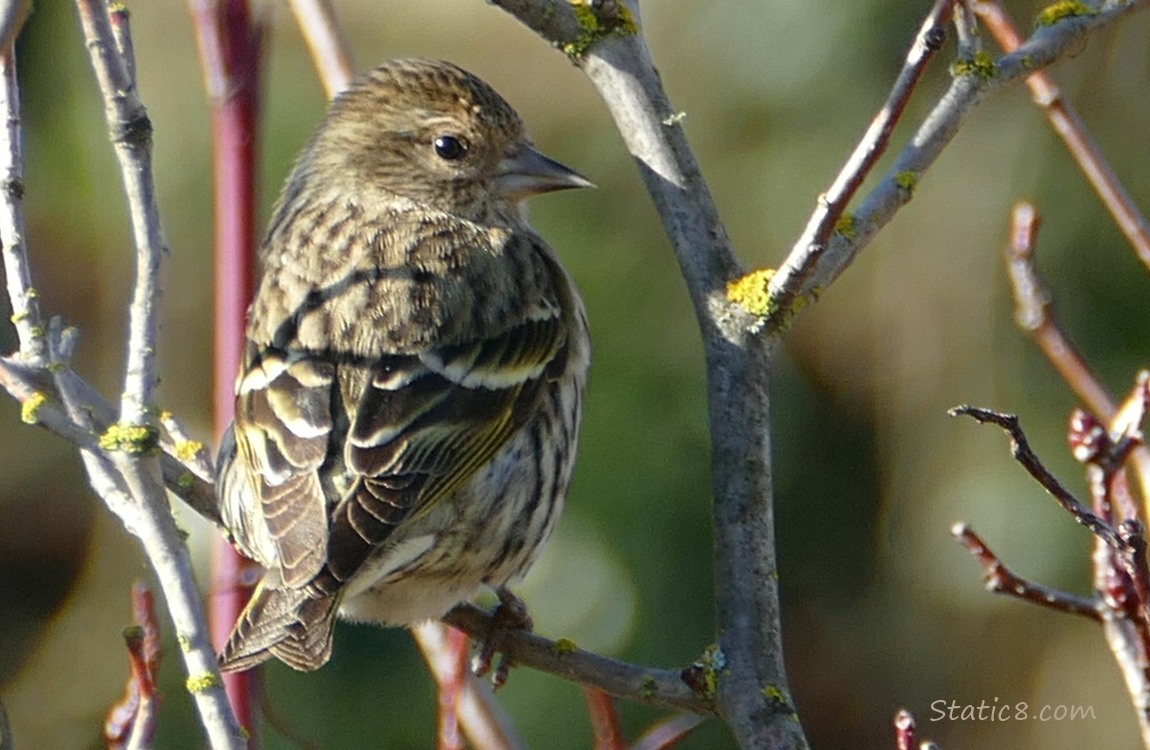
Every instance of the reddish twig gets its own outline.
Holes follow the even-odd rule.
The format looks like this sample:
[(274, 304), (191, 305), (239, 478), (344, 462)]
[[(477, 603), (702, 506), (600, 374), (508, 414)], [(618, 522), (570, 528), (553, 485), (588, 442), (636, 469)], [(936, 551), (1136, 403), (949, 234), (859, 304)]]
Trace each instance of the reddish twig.
[(445, 683), (457, 682), (458, 686), (454, 709), (460, 727), (476, 750), (518, 750), (524, 746), (513, 725), (496, 700), (490, 686), (472, 674), (465, 661), (467, 650), (467, 640), (465, 636), (462, 645), (452, 645), (453, 639), (458, 639), (458, 631), (441, 623), (428, 621), (412, 628), (413, 635), (422, 652), (441, 694), (446, 690)]
[(1011, 222), (1011, 240), (1006, 249), (1006, 263), (1015, 301), (1015, 320), (1018, 326), (1032, 337), (1067, 383), (1084, 402), (1089, 410), (1108, 420), (1115, 413), (1114, 399), (1089, 369), (1072, 341), (1066, 336), (1053, 315), (1049, 292), (1037, 269), (1034, 251), (1036, 238), (1041, 219), (1033, 204), (1023, 201), (1013, 207)]
[(951, 530), (952, 536), (980, 562), (984, 571), (984, 580), (987, 590), (1016, 597), (1058, 611), (1084, 616), (1095, 621), (1102, 620), (1103, 602), (1096, 597), (1083, 597), (1034, 583), (1011, 572), (977, 534), (965, 523), (955, 523)]
[[(217, 439), (233, 417), (233, 386), (242, 350), (244, 322), (252, 288), (252, 261), (255, 244), (255, 163), (258, 134), (259, 76), (261, 45), (260, 27), (253, 21), (247, 0), (188, 0), (196, 31), (205, 82), (212, 109), (216, 294), (214, 322), (214, 422)], [(214, 643), (222, 646), (250, 596), (250, 582), (244, 580), (248, 564), (222, 538), (215, 541), (212, 558), (213, 596), (209, 610)], [(225, 674), (223, 679), (238, 719), (251, 735), (250, 748), (259, 747), (255, 718), (258, 705), (258, 670)]]
[(798, 294), (818, 263), (824, 249), (850, 201), (888, 146), (891, 135), (930, 60), (946, 39), (946, 24), (955, 0), (937, 0), (922, 24), (888, 96), (855, 149), (826, 192), (819, 197), (817, 207), (792, 251), (792, 257), (802, 256), (796, 267), (789, 263), (779, 272), (787, 275), (777, 281), (775, 296), (781, 310), (789, 310), (791, 302)]
[(652, 726), (631, 746), (631, 750), (667, 750), (673, 747), (703, 722), (704, 717), (694, 714), (679, 714)]
[(464, 746), (462, 735), (460, 731), (460, 706), (468, 669), (468, 655), (470, 644), (468, 637), (463, 632), (449, 627), (446, 634), (446, 651), (450, 657), (447, 661), (447, 669), (442, 673), (436, 675), (438, 691), (439, 728), (437, 746), (438, 750), (463, 750)]
[(896, 746), (897, 750), (916, 750), (917, 739), (916, 734), (916, 724), (913, 715), (905, 709), (900, 709), (896, 714), (894, 720), (894, 725), (896, 732)]
[[(1018, 202), (1012, 212), (1011, 240), (1005, 251), (1006, 263), (1015, 302), (1015, 320), (1019, 328), (1030, 335), (1065, 381), (1093, 413), (1110, 424), (1109, 432), (1116, 435), (1140, 424), (1144, 415), (1145, 389), (1135, 388), (1120, 413), (1113, 397), (1090, 369), (1072, 341), (1062, 328), (1054, 314), (1050, 293), (1037, 268), (1035, 245), (1041, 217), (1029, 202)], [(1133, 453), (1133, 467), (1137, 474), (1144, 498), (1150, 500), (1150, 450), (1140, 445)], [(1120, 499), (1128, 509), (1123, 517), (1133, 517), (1133, 502), (1126, 502), (1124, 493)]]
[[(1070, 152), (1143, 263), (1150, 269), (1150, 226), (1118, 179), (1073, 107), (1066, 101), (1048, 73), (1037, 71), (1026, 79), (1036, 104), (1044, 111), (1051, 125), (1064, 142)], [(1011, 19), (997, 0), (974, 3), (975, 9), (1004, 51), (1009, 54), (1017, 49), (1022, 41)]]
[(301, 32), (310, 51), (316, 68), (329, 100), (348, 87), (355, 74), (355, 67), (348, 43), (329, 0), (289, 0)]
[(623, 736), (613, 697), (599, 689), (585, 686), (583, 692), (588, 709), (590, 722), (592, 726), (594, 739), (594, 750), (625, 750), (626, 745)]
[(124, 636), (129, 653), (130, 673), (123, 697), (109, 710), (104, 727), (104, 739), (111, 750), (150, 748), (156, 727), (158, 699), (156, 684), (161, 653), (159, 632), (152, 593), (143, 583), (136, 583), (131, 591), (135, 626), (125, 629)]

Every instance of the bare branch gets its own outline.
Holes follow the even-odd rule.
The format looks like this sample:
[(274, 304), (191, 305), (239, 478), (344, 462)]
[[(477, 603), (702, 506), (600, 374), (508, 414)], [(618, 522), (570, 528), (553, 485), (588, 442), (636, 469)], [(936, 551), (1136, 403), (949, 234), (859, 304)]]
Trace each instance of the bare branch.
[(1125, 547), (1116, 530), (1102, 518), (1086, 507), (1055, 478), (1032, 450), (1016, 416), (962, 404), (948, 411), (951, 416), (969, 416), (980, 423), (995, 424), (1004, 430), (1011, 439), (1012, 455), (1048, 493), (1052, 495), (1065, 510), (1073, 516), (1077, 522), (1085, 526), (1112, 548), (1121, 552)]
[[(1086, 35), (1149, 5), (1150, 0), (1132, 0), (1126, 3), (1108, 3), (1091, 14), (1063, 18), (1053, 25), (1041, 27), (1015, 51), (997, 60), (984, 54), (956, 65), (956, 75), (950, 87), (905, 146), (887, 173), (853, 213), (853, 234), (834, 234), (814, 272), (810, 273), (799, 289), (802, 296), (827, 287), (841, 274), (854, 258), (912, 197), (914, 184), (935, 161), (965, 120), (986, 97), (1006, 86), (1030, 75), (1078, 49)], [(793, 252), (770, 281), (771, 297), (791, 286), (790, 277), (806, 267), (804, 257)]]
[(14, 43), (27, 18), (32, 6), (31, 0), (1, 0), (0, 5), (0, 50), (7, 52)]
[[(0, 358), (0, 386), (22, 405), (22, 416), (27, 423), (40, 425), (81, 449), (98, 450), (97, 437), (114, 421), (115, 415), (113, 408), (99, 393), (72, 371), (57, 371), (56, 378), (65, 377), (76, 401), (91, 418), (91, 429), (86, 429), (72, 420), (62, 406), (55, 382), (46, 372), (10, 358)], [(217, 526), (221, 523), (213, 488), (178, 457), (180, 452), (177, 445), (168, 445), (164, 448), (172, 452), (160, 457), (160, 465), (164, 481), (169, 491), (182, 499), (196, 512)]]
[[(225, 695), (208, 632), (189, 554), (175, 525), (160, 480), (159, 464), (152, 453), (159, 432), (151, 423), (152, 391), (156, 381), (155, 356), (158, 303), (158, 278), (162, 241), (151, 171), (151, 125), (131, 77), (130, 40), (126, 14), (117, 11), (113, 16), (102, 0), (77, 0), (81, 23), (104, 101), (106, 120), (127, 193), (136, 248), (137, 270), (129, 316), (128, 356), (120, 414), (121, 424), (101, 436), (99, 453), (85, 450), (83, 457), (94, 486), (142, 543), (166, 597), (189, 677), (188, 684), (212, 748), (240, 748), (246, 746)], [(56, 385), (72, 419), (91, 430), (91, 419), (82, 409), (63, 374), (57, 372)]]
[(1006, 261), (1015, 301), (1015, 320), (1019, 328), (1031, 335), (1066, 382), (1084, 402), (1089, 410), (1105, 419), (1110, 419), (1116, 410), (1113, 398), (1088, 367), (1074, 344), (1064, 332), (1053, 314), (1049, 291), (1038, 271), (1034, 251), (1035, 241), (1040, 222), (1039, 215), (1032, 204), (1024, 201), (1016, 204), (1012, 212), (1011, 241), (1006, 249)]
[[(477, 677), (467, 668), (464, 659), (463, 680), (459, 700), (456, 707), (459, 719), (475, 750), (523, 750), (525, 745), (488, 685)], [(438, 685), (449, 679), (458, 665), (449, 644), (448, 627), (438, 622), (428, 621), (412, 628), (413, 635), (422, 652)]]
[(1016, 597), (1058, 611), (1084, 616), (1095, 621), (1101, 621), (1104, 607), (1103, 602), (1096, 597), (1083, 597), (1034, 583), (1011, 572), (977, 534), (966, 523), (957, 523), (951, 529), (952, 536), (978, 560), (984, 569), (984, 580), (987, 590)]
[(897, 750), (915, 750), (917, 742), (916, 733), (916, 723), (912, 714), (905, 709), (900, 709), (896, 714), (894, 721), (894, 725), (896, 732), (896, 746)]
[[(581, 684), (596, 687), (612, 695), (659, 707), (691, 711), (698, 714), (715, 714), (715, 705), (710, 699), (693, 691), (677, 672), (640, 667), (582, 650), (569, 641), (551, 641), (525, 630), (509, 630), (501, 634), (500, 646), (512, 663), (556, 675)], [(492, 616), (474, 605), (462, 604), (450, 611), (444, 619), (446, 623), (462, 630), (477, 641), (485, 640), (491, 626)]]
[(159, 628), (155, 613), (152, 594), (143, 583), (133, 585), (132, 595), (134, 626), (126, 629), (124, 635), (129, 654), (130, 672), (124, 695), (109, 711), (104, 724), (104, 738), (110, 750), (146, 750), (152, 747), (158, 714), (158, 694), (156, 684), (158, 677), (160, 650)]
[(38, 293), (33, 286), (25, 246), (25, 228), (23, 212), (24, 178), (20, 103), (15, 57), (10, 49), (0, 47), (0, 103), (5, 121), (0, 133), (0, 237), (8, 295), (13, 313), (11, 318), (19, 340), (21, 356), (25, 361), (40, 364), (45, 362), (44, 327), (38, 303)]
[[(783, 276), (777, 285), (774, 297), (780, 310), (788, 310), (817, 264), (829, 240), (851, 199), (887, 148), (892, 133), (929, 62), (945, 41), (947, 21), (954, 5), (954, 0), (937, 0), (924, 20), (906, 57), (902, 68), (887, 98), (848, 160), (825, 193), (818, 198), (818, 206), (791, 252), (788, 264), (793, 263), (793, 267), (780, 269)], [(849, 224), (840, 229), (849, 234), (851, 230)]]
[(160, 262), (164, 247), (151, 171), (152, 126), (146, 110), (137, 93), (133, 74), (134, 62), (125, 55), (132, 50), (126, 12), (119, 12), (110, 17), (108, 6), (99, 0), (76, 0), (92, 63), (104, 97), (106, 122), (118, 161), (128, 201), (136, 253), (136, 275), (130, 308), (125, 377), (119, 418), (125, 424), (137, 426), (148, 424), (156, 379), (155, 362), (157, 341)]
[(584, 686), (583, 693), (588, 709), (594, 740), (593, 750), (625, 750), (625, 743), (614, 703), (614, 698), (601, 690)]
[[(1026, 81), (1031, 90), (1035, 104), (1044, 111), (1051, 126), (1061, 138), (1119, 227), (1123, 232), (1143, 264), (1150, 268), (1150, 224), (1125, 189), (1086, 128), (1074, 107), (1065, 99), (1051, 77), (1045, 71), (1039, 71), (1027, 77)], [(999, 1), (975, 2), (975, 9), (1004, 51), (1008, 53), (1015, 51), (1022, 44), (1017, 29)]]
[[(1054, 315), (1051, 294), (1037, 267), (1035, 244), (1040, 221), (1036, 209), (1028, 202), (1018, 202), (1012, 212), (1011, 241), (1005, 249), (1005, 259), (1015, 301), (1015, 321), (1019, 328), (1030, 335), (1065, 381), (1093, 413), (1103, 420), (1114, 423), (1109, 429), (1111, 433), (1121, 433), (1130, 423), (1130, 419), (1118, 420), (1118, 411), (1113, 397), (1091, 370), (1073, 342)], [(1133, 465), (1142, 488), (1144, 501), (1150, 501), (1150, 449), (1140, 445), (1133, 452)], [(1131, 512), (1126, 512), (1123, 517), (1131, 517)], [(1141, 424), (1141, 416), (1133, 424)]]
[(330, 0), (289, 0), (299, 28), (308, 46), (329, 100), (347, 87), (355, 76), (355, 65), (346, 39)]
[(650, 728), (631, 746), (631, 750), (663, 750), (672, 746), (691, 732), (703, 722), (704, 718), (696, 714), (679, 714), (656, 724)]

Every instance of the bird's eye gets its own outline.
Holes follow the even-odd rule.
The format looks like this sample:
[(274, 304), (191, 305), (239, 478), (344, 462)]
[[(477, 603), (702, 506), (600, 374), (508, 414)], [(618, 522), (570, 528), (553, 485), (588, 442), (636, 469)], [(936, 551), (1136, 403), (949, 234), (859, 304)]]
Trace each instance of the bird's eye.
[(443, 135), (436, 138), (433, 145), (436, 153), (440, 158), (451, 161), (460, 159), (467, 153), (468, 147), (466, 141), (457, 136), (449, 135)]

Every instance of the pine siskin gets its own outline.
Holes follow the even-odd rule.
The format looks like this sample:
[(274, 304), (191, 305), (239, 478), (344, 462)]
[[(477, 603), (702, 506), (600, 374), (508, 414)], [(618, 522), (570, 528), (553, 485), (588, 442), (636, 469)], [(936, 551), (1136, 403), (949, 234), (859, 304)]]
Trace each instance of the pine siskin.
[(220, 658), (223, 670), (244, 670), (274, 656), (298, 670), (315, 670), (330, 659), (334, 617), (401, 626), (440, 616), (487, 585), (508, 597), (504, 585), (527, 572), (560, 516), (572, 469), (589, 357), (589, 337), (583, 305), (571, 280), (548, 246), (526, 223), (519, 204), (532, 194), (591, 185), (583, 177), (534, 150), (514, 109), (486, 84), (451, 63), (402, 59), (379, 67), (339, 96), (300, 157), (284, 189), (261, 250), (262, 278), (249, 314), (246, 348), (238, 380), (235, 421), (220, 450), (218, 487), (222, 516), (237, 548), (267, 568)]

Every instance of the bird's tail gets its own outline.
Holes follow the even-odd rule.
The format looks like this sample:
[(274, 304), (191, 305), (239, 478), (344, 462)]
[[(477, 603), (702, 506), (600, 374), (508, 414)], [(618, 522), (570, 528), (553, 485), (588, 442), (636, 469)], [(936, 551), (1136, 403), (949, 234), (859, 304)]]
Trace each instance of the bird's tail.
[(219, 659), (221, 671), (228, 672), (248, 670), (274, 656), (293, 668), (302, 671), (312, 671), (322, 666), (331, 658), (332, 636), (336, 612), (337, 597), (306, 588), (297, 589), (274, 588), (261, 582), (239, 618)]

